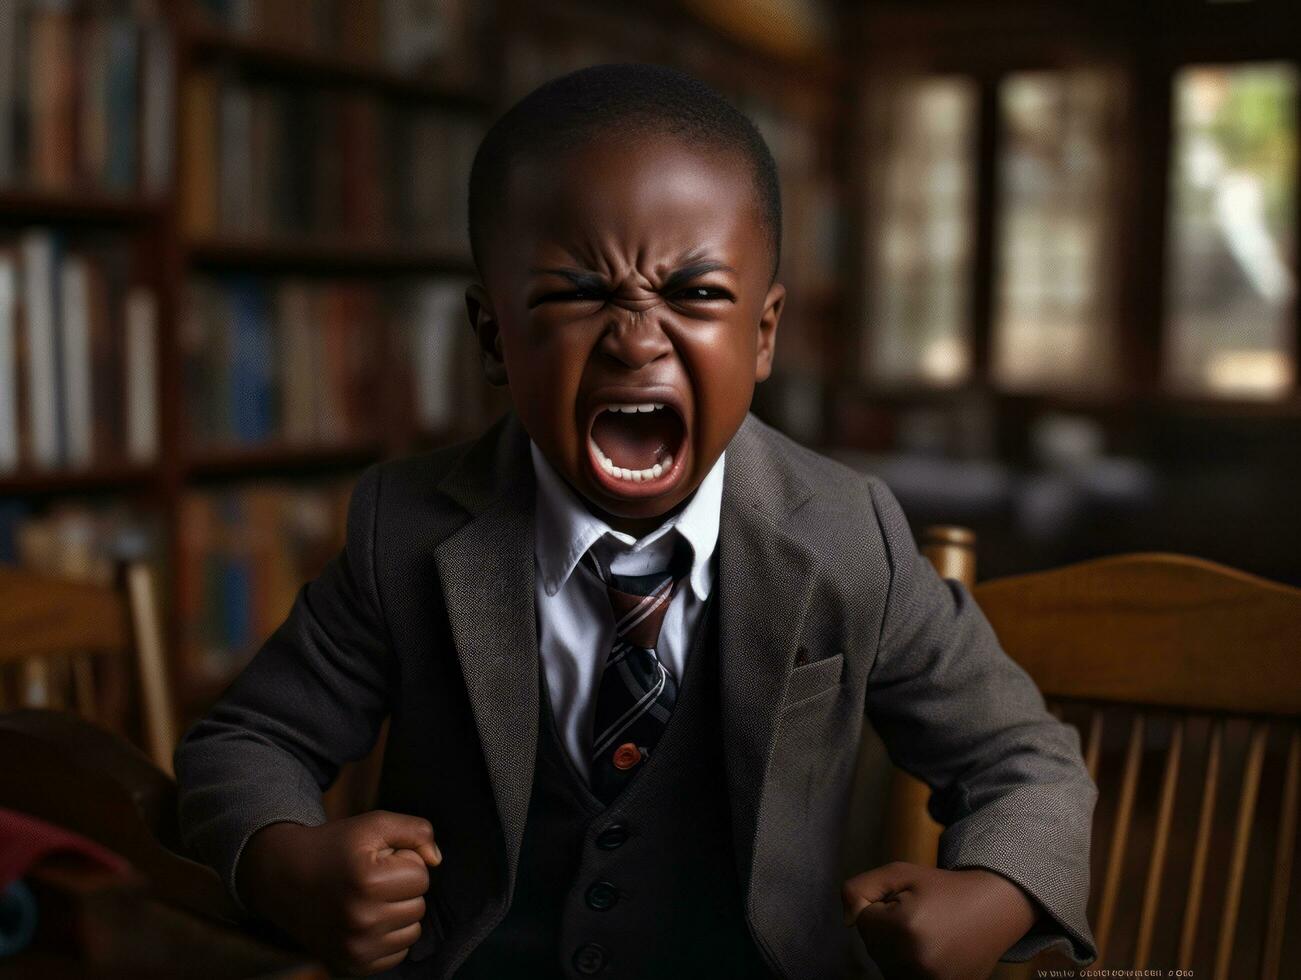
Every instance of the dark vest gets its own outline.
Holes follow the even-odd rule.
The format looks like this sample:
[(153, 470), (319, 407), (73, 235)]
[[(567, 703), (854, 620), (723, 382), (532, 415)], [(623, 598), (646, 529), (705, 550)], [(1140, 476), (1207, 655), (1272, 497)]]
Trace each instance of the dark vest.
[(507, 915), (454, 974), (458, 980), (491, 980), (599, 977), (622, 978), (771, 978), (744, 920), (742, 895), (734, 863), (719, 714), (717, 613), (712, 593), (703, 611), (668, 725), (643, 767), (608, 808), (592, 792), (566, 752), (554, 720), (545, 674), (541, 669), (538, 752), (516, 886)]

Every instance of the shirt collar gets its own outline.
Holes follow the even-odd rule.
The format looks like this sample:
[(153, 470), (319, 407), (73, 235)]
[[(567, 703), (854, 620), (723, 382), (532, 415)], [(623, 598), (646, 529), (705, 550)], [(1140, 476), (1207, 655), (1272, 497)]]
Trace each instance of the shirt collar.
[(725, 450), (683, 508), (640, 539), (614, 529), (591, 513), (568, 483), (556, 472), (534, 441), (530, 438), (530, 448), (537, 484), (537, 510), (536, 559), (546, 593), (554, 596), (565, 583), (576, 565), (593, 543), (607, 533), (620, 542), (639, 550), (675, 528), (690, 543), (693, 553), (690, 580), (694, 593), (704, 601), (711, 585), (709, 563), (717, 544), (720, 520)]

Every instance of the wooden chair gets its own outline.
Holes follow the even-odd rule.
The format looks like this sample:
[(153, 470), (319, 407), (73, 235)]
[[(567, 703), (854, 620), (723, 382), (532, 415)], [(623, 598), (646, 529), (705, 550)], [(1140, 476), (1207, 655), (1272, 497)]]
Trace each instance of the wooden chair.
[(183, 855), (178, 827), (175, 783), (129, 742), (68, 712), (45, 709), (22, 709), (0, 714), (0, 806), (28, 813), (90, 838), (127, 859), (133, 871), (128, 881), (103, 882), (103, 876), (43, 863), (26, 877), (39, 899), (48, 899), (48, 929), (39, 933), (32, 949), (0, 962), (0, 976), (165, 976), (192, 975), (269, 980), (327, 980), (329, 973), (271, 929), (240, 916), (215, 871)]
[[(975, 584), (974, 537), (962, 528), (935, 527), (923, 533), (923, 550), (942, 573), (967, 584), (1010, 655), (1035, 679), (1055, 715), (1080, 729), (1085, 761), (1100, 790), (1094, 821), (1089, 917), (1101, 952), (1096, 967), (1194, 969), (1197, 976), (1277, 978), (1284, 964), (1301, 962), (1301, 909), (1288, 906), (1298, 872), (1294, 860), (1301, 767), (1301, 591), (1196, 558), (1165, 554), (1133, 554), (1093, 560), (1058, 569)], [(934, 862), (939, 829), (925, 812), (926, 787), (896, 773), (888, 817), (893, 857)]]
[(176, 739), (176, 723), (163, 653), (155, 588), (148, 565), (132, 561), (119, 567), (118, 588), (75, 582), (13, 566), (0, 566), (0, 710), (16, 707), (72, 708), (83, 717), (120, 733), (125, 726), (128, 686), (132, 673), (136, 676), (143, 744), (155, 765), (170, 775)]
[[(186, 856), (179, 833), (172, 756), (176, 733), (151, 576), (146, 565), (129, 563), (119, 567), (118, 587), (104, 587), (0, 565), (0, 709), (31, 703), (39, 707), (0, 711), (0, 807), (22, 811), (86, 836), (127, 859), (134, 874), (125, 882), (44, 861), (27, 875), (49, 927), (0, 971), (0, 976), (167, 976), (201, 961), (204, 975), (267, 980), (326, 980), (329, 973), (268, 926), (247, 920), (236, 910), (216, 872)], [(140, 718), (145, 754), (122, 738), (127, 686), (133, 669), (138, 679)]]

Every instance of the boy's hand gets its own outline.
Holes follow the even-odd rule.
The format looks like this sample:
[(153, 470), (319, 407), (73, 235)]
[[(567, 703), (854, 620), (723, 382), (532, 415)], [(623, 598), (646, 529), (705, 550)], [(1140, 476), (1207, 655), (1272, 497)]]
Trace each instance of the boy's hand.
[(846, 880), (842, 889), (846, 925), (856, 924), (870, 955), (877, 961), (887, 978), (925, 978), (931, 980), (986, 980), (1002, 955), (1033, 926), (1037, 910), (1028, 897), (1015, 883), (992, 871), (976, 868), (951, 871), (896, 861)]
[(427, 866), (437, 866), (443, 860), (428, 820), (388, 811), (374, 811), (315, 827), (286, 822), (267, 825), (249, 839), (237, 866), (237, 888), (247, 908), (284, 930), (335, 971), (362, 976), (388, 969), (400, 963), (420, 934), (429, 880)]

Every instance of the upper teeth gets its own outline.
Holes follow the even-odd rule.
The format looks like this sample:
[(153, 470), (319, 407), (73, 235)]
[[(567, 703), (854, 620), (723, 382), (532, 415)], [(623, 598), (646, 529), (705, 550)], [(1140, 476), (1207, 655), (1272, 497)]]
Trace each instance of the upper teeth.
[(632, 413), (641, 412), (650, 412), (655, 410), (664, 408), (664, 403), (640, 403), (638, 404), (617, 404), (607, 406), (606, 410), (616, 412)]

